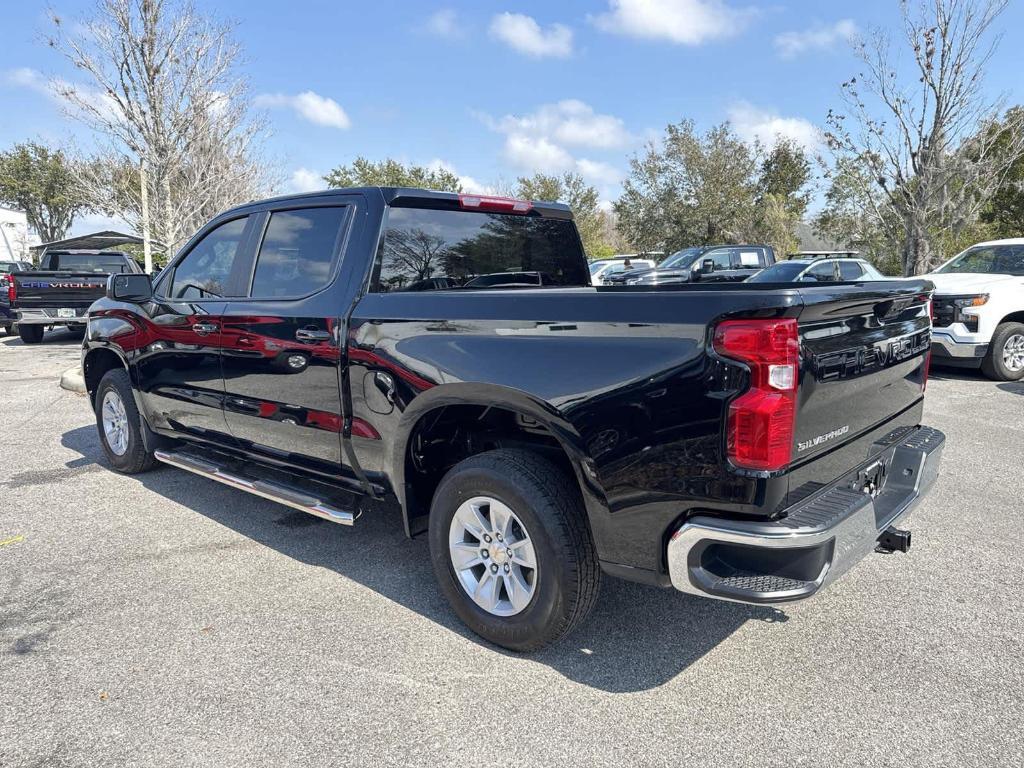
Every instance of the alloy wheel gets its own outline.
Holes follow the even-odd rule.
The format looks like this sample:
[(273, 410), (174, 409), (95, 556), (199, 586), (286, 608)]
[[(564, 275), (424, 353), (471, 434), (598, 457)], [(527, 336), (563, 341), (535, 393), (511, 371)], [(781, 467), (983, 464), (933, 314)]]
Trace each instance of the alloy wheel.
[(522, 522), (506, 504), (492, 497), (478, 496), (463, 502), (456, 511), (449, 528), (449, 549), (451, 565), (461, 586), (479, 607), (495, 616), (508, 617), (520, 613), (528, 606), (536, 591), (538, 576), (536, 553), (532, 542)]

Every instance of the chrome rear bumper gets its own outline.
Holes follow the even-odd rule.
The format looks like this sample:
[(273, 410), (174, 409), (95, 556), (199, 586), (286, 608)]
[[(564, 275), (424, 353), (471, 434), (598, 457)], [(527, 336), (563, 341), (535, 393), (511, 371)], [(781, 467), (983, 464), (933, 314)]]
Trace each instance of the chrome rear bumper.
[[(862, 465), (832, 485), (793, 505), (781, 519), (763, 522), (733, 521), (703, 516), (692, 517), (673, 534), (668, 544), (667, 558), (672, 586), (684, 592), (720, 599), (761, 604), (781, 603), (807, 598), (835, 580), (875, 548), (880, 533), (904, 519), (930, 489), (937, 478), (945, 437), (939, 430), (920, 426), (877, 458)], [(861, 489), (874, 480), (874, 496)]]

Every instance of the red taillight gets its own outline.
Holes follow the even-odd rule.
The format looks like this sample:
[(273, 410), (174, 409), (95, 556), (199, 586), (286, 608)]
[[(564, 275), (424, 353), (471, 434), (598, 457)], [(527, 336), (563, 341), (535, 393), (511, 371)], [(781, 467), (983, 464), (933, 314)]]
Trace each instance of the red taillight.
[(13, 304), (16, 299), (16, 286), (13, 277), (7, 277), (7, 289), (8, 301)]
[(720, 355), (744, 362), (750, 369), (750, 388), (730, 404), (727, 428), (727, 450), (731, 462), (738, 467), (757, 470), (779, 470), (785, 468), (792, 458), (799, 366), (799, 339), (796, 319), (766, 319), (762, 320), (731, 320), (722, 322), (715, 331), (714, 348)]
[(358, 417), (353, 417), (351, 424), (351, 433), (353, 436), (376, 440), (380, 440), (382, 435), (368, 422)]
[(464, 209), (497, 211), (507, 213), (517, 213), (522, 214), (529, 213), (532, 209), (533, 205), (531, 201), (492, 196), (467, 195), (459, 194), (459, 205)]
[[(922, 382), (922, 392), (926, 391), (927, 383), (930, 372), (931, 351), (930, 348), (925, 357)], [(930, 320), (930, 327), (934, 325), (935, 316), (934, 311), (934, 302), (932, 298), (928, 298), (928, 313)]]

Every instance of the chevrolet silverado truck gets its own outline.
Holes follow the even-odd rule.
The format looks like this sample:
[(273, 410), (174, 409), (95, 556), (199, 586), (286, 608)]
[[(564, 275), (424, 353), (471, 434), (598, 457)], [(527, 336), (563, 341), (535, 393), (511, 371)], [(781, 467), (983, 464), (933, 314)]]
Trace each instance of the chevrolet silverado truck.
[(1024, 378), (1024, 237), (981, 243), (969, 248), (926, 276), (935, 285), (932, 353), (936, 363), (958, 367), (980, 368), (987, 377), (999, 381), (1014, 381)]
[(8, 306), (16, 315), (18, 333), (24, 344), (36, 344), (42, 342), (46, 328), (65, 326), (84, 333), (87, 308), (98, 298), (104, 295), (108, 276), (112, 274), (138, 274), (143, 271), (129, 255), (112, 251), (49, 251), (43, 255), (38, 269), (32, 271), (12, 272), (7, 279)]
[(229, 210), (199, 230), (155, 280), (144, 274), (115, 274), (89, 313), (82, 368), (105, 458), (120, 473), (137, 473), (163, 463), (346, 526), (374, 514), (393, 515), (409, 536), (425, 535), (439, 588), (463, 622), (485, 639), (513, 650), (532, 650), (565, 636), (588, 615), (604, 574), (720, 600), (772, 605), (811, 597), (874, 549), (907, 551), (912, 535), (898, 527), (935, 481), (945, 437), (921, 423), (930, 341), (930, 284), (924, 280), (794, 285), (715, 283), (646, 288), (591, 286), (586, 257), (569, 208), (559, 204), (392, 188), (361, 188), (276, 198)]

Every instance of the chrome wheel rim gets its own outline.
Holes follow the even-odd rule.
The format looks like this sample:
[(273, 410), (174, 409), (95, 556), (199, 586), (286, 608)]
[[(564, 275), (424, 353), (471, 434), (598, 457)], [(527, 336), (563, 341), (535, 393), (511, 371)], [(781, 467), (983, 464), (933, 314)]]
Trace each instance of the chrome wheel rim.
[(521, 521), (507, 505), (492, 497), (480, 496), (469, 499), (459, 506), (451, 522), (449, 536), (450, 561), (459, 582), (466, 593), (480, 608), (495, 616), (508, 617), (522, 612), (530, 603), (536, 591), (538, 576), (536, 555), (531, 539)]
[(306, 358), (302, 355), (290, 355), (287, 359), (287, 364), (294, 369), (302, 369), (306, 364)]
[(126, 411), (122, 400), (116, 391), (110, 390), (105, 395), (102, 402), (101, 411), (102, 424), (107, 445), (114, 454), (120, 456), (124, 455), (128, 448), (128, 423)]
[(1024, 334), (1015, 334), (1006, 339), (1002, 352), (1002, 357), (1004, 365), (1011, 371), (1016, 372), (1024, 370)]

